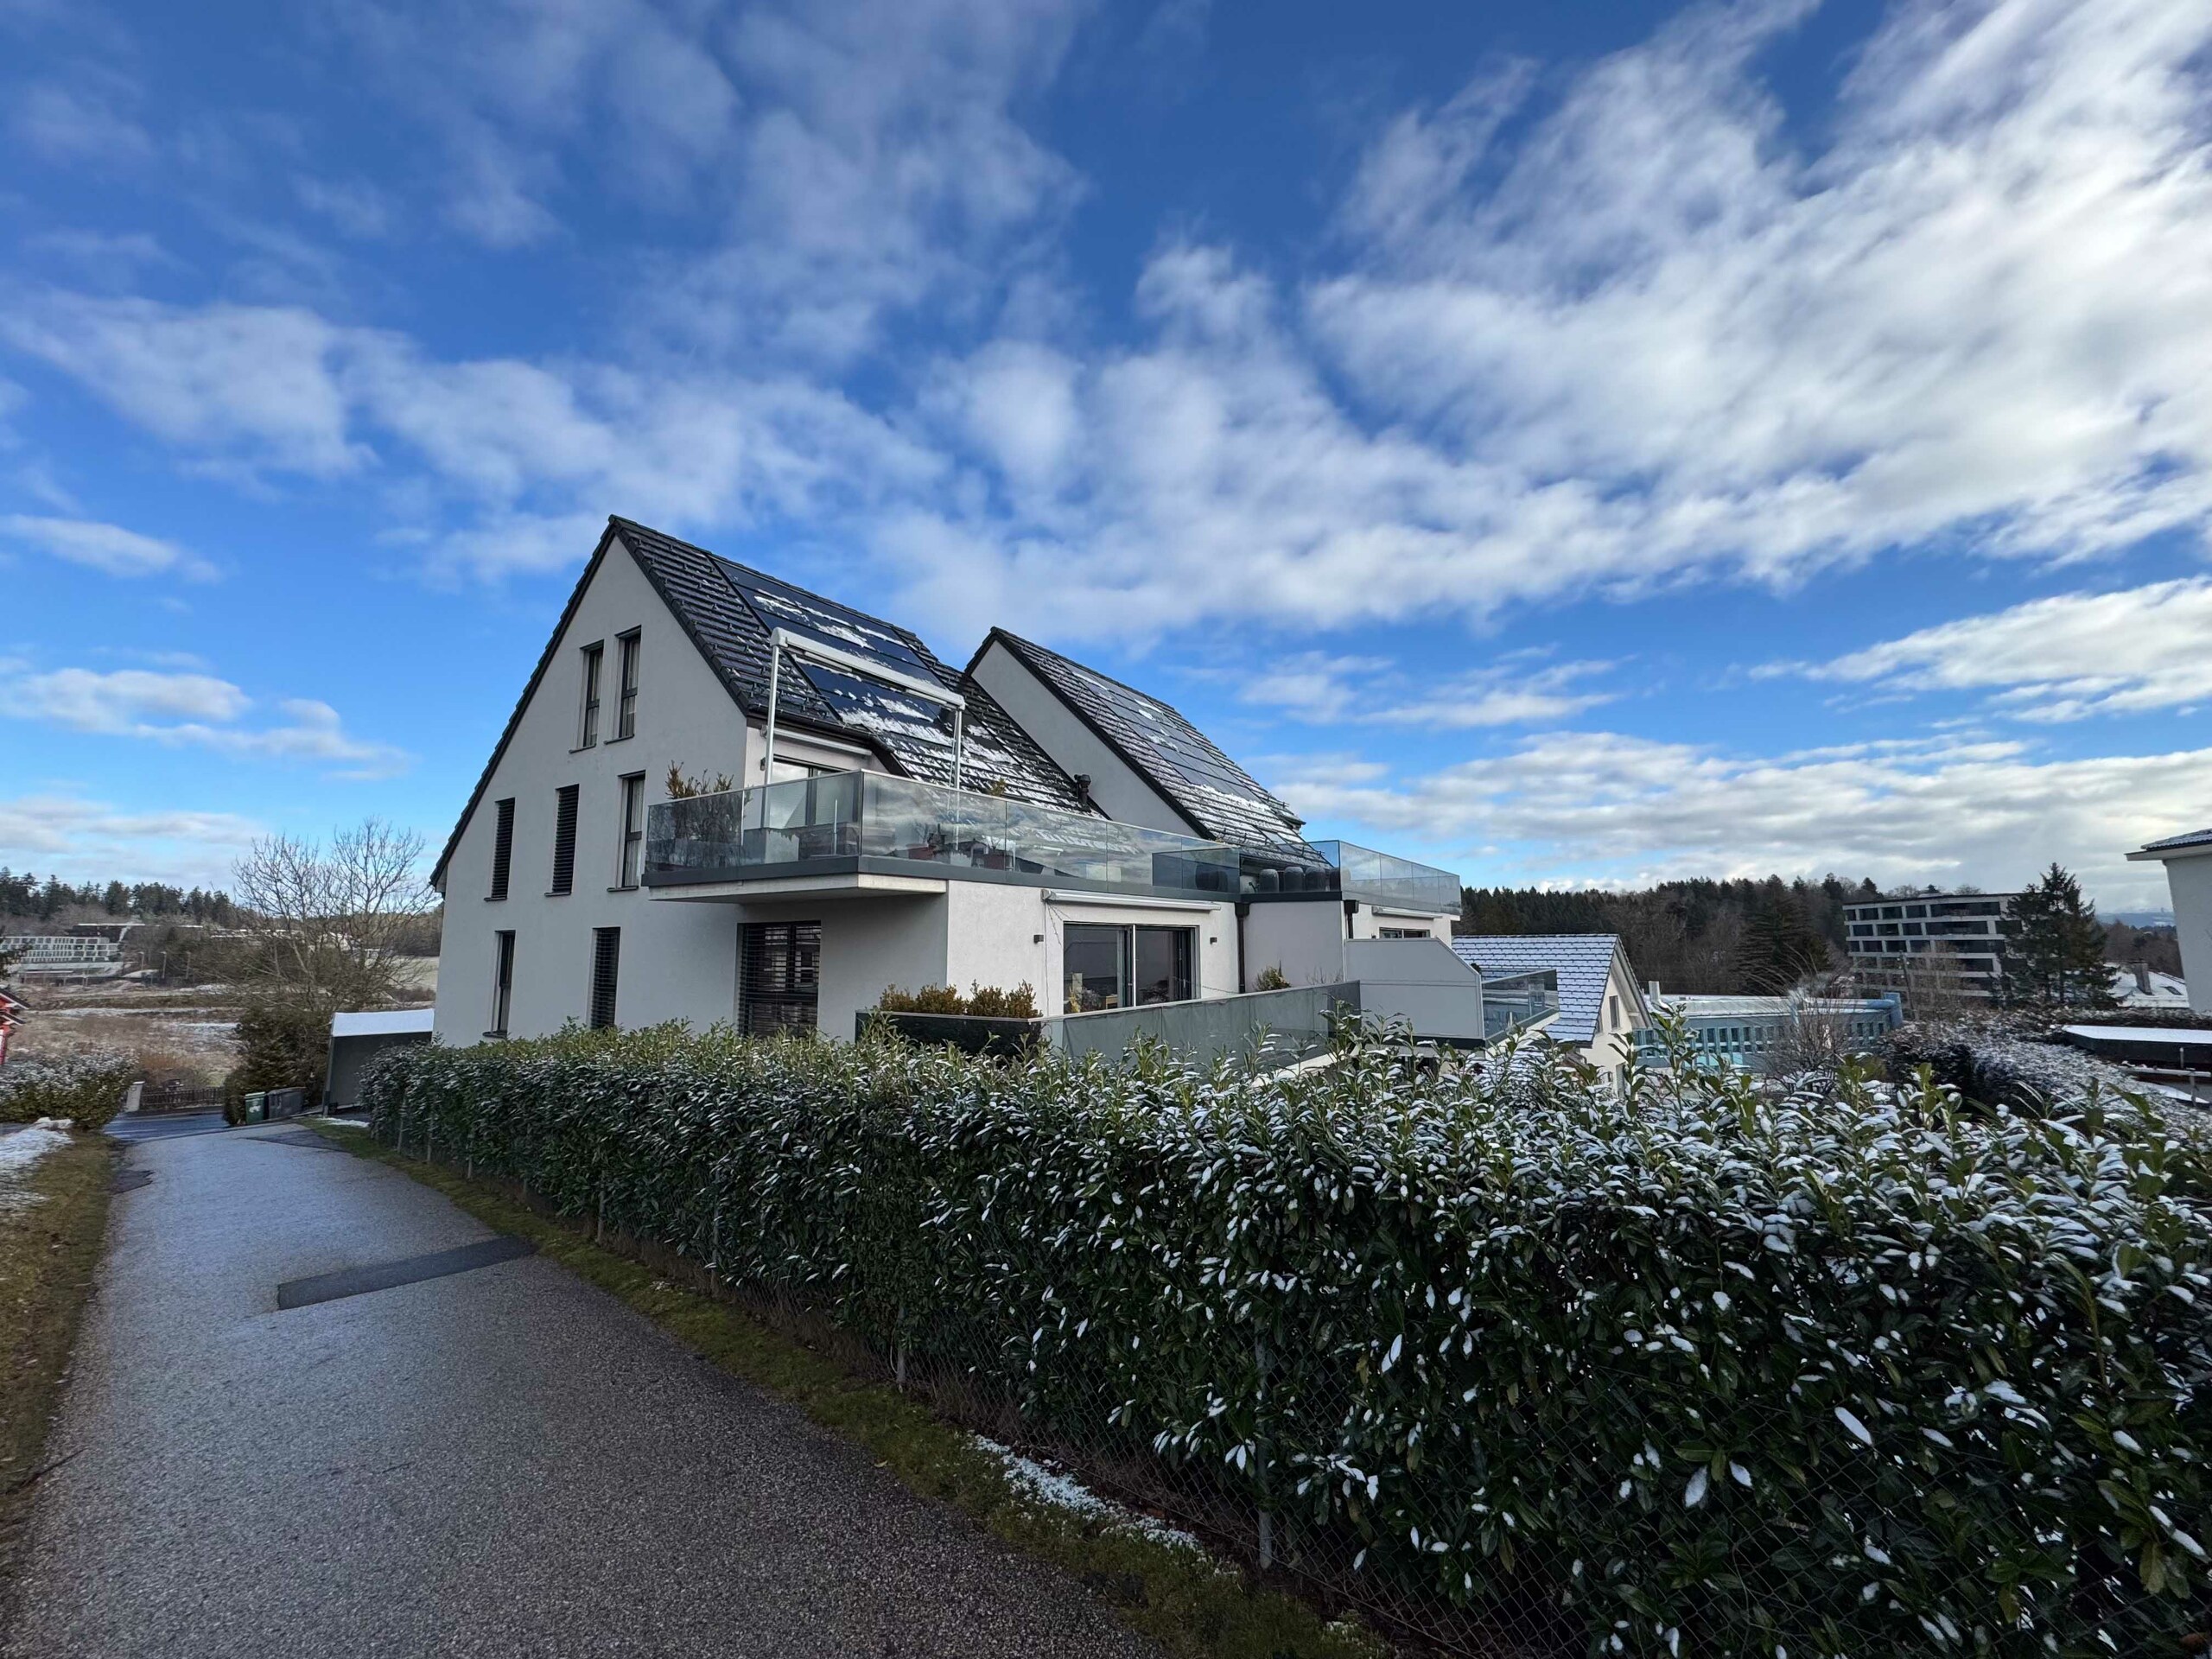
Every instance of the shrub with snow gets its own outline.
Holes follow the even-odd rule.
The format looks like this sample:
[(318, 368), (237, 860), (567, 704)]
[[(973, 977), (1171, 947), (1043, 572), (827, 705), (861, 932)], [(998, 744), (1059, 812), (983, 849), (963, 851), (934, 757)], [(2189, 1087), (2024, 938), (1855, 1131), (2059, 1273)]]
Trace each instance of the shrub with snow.
[(127, 1088), (138, 1072), (132, 1059), (115, 1051), (92, 1051), (56, 1057), (18, 1057), (0, 1066), (0, 1122), (29, 1122), (43, 1117), (75, 1121), (82, 1128), (97, 1129), (105, 1126), (120, 1108)]
[(1520, 1638), (1615, 1651), (1776, 1655), (2163, 1652), (2199, 1624), (2212, 1414), (2212, 1154), (2120, 1097), (1962, 1114), (1956, 1094), (1855, 1079), (1768, 1084), (1684, 1065), (1612, 1092), (1573, 1060), (1526, 1052), (1508, 1065), (1426, 1071), (1391, 1045), (1349, 1043), (1332, 1066), (1255, 1076), (1149, 1055), (1122, 1068), (1052, 1058), (1007, 1067), (883, 1040), (846, 1046), (658, 1030), (393, 1052), (366, 1086), (379, 1136), (520, 1181), (561, 1208), (715, 1262), (723, 1275), (810, 1305), (875, 1344), (965, 1370), (1009, 1395), (1039, 1433), (1110, 1459), (1147, 1455), (1274, 1518), (1279, 1548), (1298, 1560), (1344, 1561), (1402, 1605), (1450, 1603)]

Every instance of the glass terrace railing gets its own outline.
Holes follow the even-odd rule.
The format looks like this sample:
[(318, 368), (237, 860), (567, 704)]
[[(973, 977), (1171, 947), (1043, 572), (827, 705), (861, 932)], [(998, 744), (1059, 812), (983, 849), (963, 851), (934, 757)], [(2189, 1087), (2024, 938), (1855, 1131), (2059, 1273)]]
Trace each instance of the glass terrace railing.
[(1440, 913), (1456, 913), (1461, 909), (1461, 886), (1456, 874), (1340, 840), (1312, 843), (1337, 872), (1342, 896), (1382, 905)]
[(764, 877), (782, 868), (821, 860), (893, 861), (915, 866), (918, 875), (995, 871), (1014, 880), (1065, 880), (1106, 887), (1234, 895), (1238, 887), (1238, 855), (1220, 843), (883, 773), (849, 772), (656, 804), (647, 810), (646, 881), (654, 886)]
[(1546, 969), (1510, 976), (1484, 978), (1482, 992), (1485, 1040), (1497, 1041), (1511, 1031), (1529, 1027), (1560, 1012), (1556, 969)]

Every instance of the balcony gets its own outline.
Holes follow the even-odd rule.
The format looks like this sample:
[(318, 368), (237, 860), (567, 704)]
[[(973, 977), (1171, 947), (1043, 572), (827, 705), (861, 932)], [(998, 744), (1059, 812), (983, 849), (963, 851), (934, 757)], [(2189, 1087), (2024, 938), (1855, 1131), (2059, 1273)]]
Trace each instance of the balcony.
[(1556, 969), (1547, 969), (1483, 980), (1482, 996), (1485, 1040), (1495, 1042), (1514, 1031), (1529, 1028), (1557, 1014), (1560, 1009)]
[(850, 772), (657, 804), (648, 809), (644, 883), (656, 888), (766, 880), (784, 877), (869, 874), (1073, 886), (1102, 890), (1234, 899), (1239, 887), (1239, 855), (1220, 843), (882, 773)]
[(1246, 897), (1306, 896), (1321, 893), (1427, 914), (1457, 914), (1462, 903), (1459, 879), (1450, 872), (1339, 840), (1310, 843), (1325, 862), (1317, 865), (1268, 852), (1254, 851), (1244, 854), (1242, 887)]

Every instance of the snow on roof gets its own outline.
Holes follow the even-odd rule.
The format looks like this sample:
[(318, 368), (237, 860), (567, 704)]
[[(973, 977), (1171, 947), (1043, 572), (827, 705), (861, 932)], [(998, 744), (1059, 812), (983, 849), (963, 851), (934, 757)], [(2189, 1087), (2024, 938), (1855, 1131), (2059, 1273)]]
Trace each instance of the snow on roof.
[(339, 1012), (333, 1015), (331, 1038), (416, 1033), (428, 1034), (433, 1030), (435, 1008)]
[(997, 628), (991, 634), (1071, 707), (1204, 835), (1243, 848), (1285, 849), (1313, 858), (1300, 834), (1301, 824), (1289, 807), (1255, 780), (1173, 707), (1070, 658)]
[(2086, 1039), (2100, 1039), (2133, 1044), (2157, 1044), (2170, 1046), (2212, 1045), (2212, 1028), (2202, 1027), (2130, 1027), (2096, 1025), (2073, 1025), (2061, 1027), (2067, 1036)]
[(1491, 978), (1548, 969), (1556, 969), (1561, 1012), (1546, 1032), (1561, 1045), (1586, 1046), (1597, 1039), (1604, 995), (1619, 941), (1618, 934), (1602, 933), (1573, 935), (1459, 936), (1450, 941), (1454, 952)]

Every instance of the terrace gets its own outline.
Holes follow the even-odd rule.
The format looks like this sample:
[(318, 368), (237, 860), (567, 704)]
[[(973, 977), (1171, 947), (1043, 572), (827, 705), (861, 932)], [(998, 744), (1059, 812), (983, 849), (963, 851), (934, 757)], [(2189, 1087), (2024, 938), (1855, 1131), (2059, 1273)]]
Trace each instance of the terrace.
[(803, 881), (982, 880), (1141, 893), (1247, 899), (1339, 897), (1441, 915), (1458, 910), (1459, 884), (1451, 873), (1343, 842), (1314, 842), (1310, 861), (1274, 849), (1256, 851), (988, 793), (877, 772), (848, 772), (659, 803), (648, 808), (644, 883), (672, 897), (707, 896), (696, 890), (774, 881), (785, 891)]

